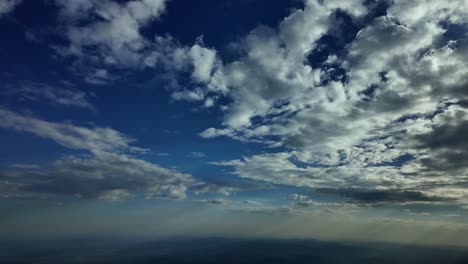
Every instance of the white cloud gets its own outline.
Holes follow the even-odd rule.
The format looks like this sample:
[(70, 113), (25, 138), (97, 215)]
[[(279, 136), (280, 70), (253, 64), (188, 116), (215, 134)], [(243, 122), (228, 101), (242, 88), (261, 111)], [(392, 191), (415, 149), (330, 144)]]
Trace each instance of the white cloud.
[[(208, 128), (199, 135), (205, 138), (225, 136), (238, 140), (258, 142), (270, 146), (285, 146), (284, 152), (250, 156), (243, 159), (216, 163), (233, 167), (234, 173), (247, 178), (281, 184), (317, 188), (362, 188), (381, 192), (392, 201), (452, 199), (463, 201), (468, 199), (466, 187), (468, 167), (461, 162), (466, 155), (466, 141), (461, 135), (466, 132), (466, 111), (468, 66), (466, 62), (467, 36), (461, 35), (455, 40), (447, 40), (445, 34), (450, 23), (466, 23), (468, 14), (463, 1), (393, 1), (386, 16), (377, 17), (364, 23), (366, 14), (371, 11), (357, 2), (307, 0), (304, 9), (294, 11), (275, 28), (259, 26), (236, 45), (243, 55), (233, 62), (224, 65), (219, 70), (222, 81), (217, 82), (229, 87), (228, 95), (234, 103), (227, 105), (226, 114), (220, 128)], [(329, 17), (337, 8), (348, 14), (354, 26), (362, 29), (336, 54), (319, 39), (341, 25)], [(326, 61), (309, 65), (308, 59), (317, 59), (311, 55), (318, 49), (330, 52)], [(437, 145), (429, 139), (436, 139), (441, 144)]]
[(107, 84), (110, 82), (118, 78), (112, 75), (105, 69), (98, 68), (93, 70), (95, 71), (90, 73), (85, 77), (85, 82), (90, 83), (88, 84), (103, 85)]
[(1, 0), (0, 3), (0, 17), (1, 17), (13, 11), (15, 7), (21, 3), (23, 1), (21, 0)]
[(140, 195), (144, 195), (147, 199), (164, 198), (181, 199), (185, 198), (188, 187), (196, 182), (191, 175), (164, 168), (156, 164), (152, 163), (123, 154), (125, 152), (141, 152), (146, 150), (129, 145), (133, 140), (115, 130), (108, 128), (87, 128), (65, 123), (56, 123), (23, 116), (5, 109), (0, 109), (1, 127), (34, 134), (41, 137), (52, 140), (65, 147), (73, 149), (80, 149), (89, 151), (92, 155), (87, 157), (71, 156), (55, 161), (51, 166), (47, 166), (42, 170), (38, 165), (14, 164), (10, 167), (14, 172), (0, 172), (0, 188), (2, 196), (11, 198), (42, 197), (65, 195), (86, 198), (96, 198), (108, 200), (117, 200)]
[(194, 184), (191, 189), (195, 195), (210, 193), (216, 193), (228, 196), (237, 191), (241, 189), (239, 188), (216, 184), (200, 182), (201, 183)]
[(185, 90), (173, 92), (171, 96), (172, 96), (172, 98), (176, 100), (195, 101), (200, 101), (204, 100), (205, 96), (204, 92), (202, 89), (198, 88), (199, 89), (189, 90)]
[(447, 20), (453, 23), (465, 23), (468, 19), (468, 8), (464, 0), (454, 0), (442, 2), (435, 0), (414, 1), (396, 0), (389, 11), (390, 15), (397, 17), (403, 23), (410, 26), (413, 26), (417, 24), (437, 22)]
[(294, 205), (300, 207), (317, 207), (338, 208), (354, 208), (357, 206), (356, 205), (352, 203), (342, 202), (325, 202), (317, 201), (312, 199), (307, 196), (298, 194), (291, 194), (290, 197), (294, 202)]
[(194, 66), (194, 70), (191, 76), (196, 80), (200, 82), (207, 82), (210, 80), (216, 59), (216, 50), (209, 49), (202, 47), (195, 43), (190, 49), (188, 53), (189, 57), (192, 59), (192, 63)]
[[(162, 69), (173, 99), (198, 102), (205, 107), (219, 107), (225, 115), (217, 128), (208, 128), (199, 134), (206, 139), (223, 136), (246, 142), (255, 142), (270, 147), (284, 147), (281, 152), (216, 163), (232, 167), (242, 177), (279, 184), (328, 189), (353, 188), (357, 190), (376, 191), (393, 201), (452, 199), (463, 201), (468, 199), (466, 188), (468, 167), (463, 162), (466, 155), (466, 108), (468, 76), (468, 42), (465, 35), (449, 41), (445, 35), (450, 25), (467, 23), (468, 11), (463, 0), (444, 1), (391, 1), (386, 15), (370, 19), (368, 15), (374, 11), (360, 1), (304, 0), (304, 8), (295, 10), (275, 27), (259, 26), (235, 44), (239, 57), (225, 63), (215, 49), (204, 47), (200, 37), (192, 46), (182, 45), (170, 36), (155, 36), (151, 39), (141, 35), (141, 28), (158, 19), (165, 10), (165, 1), (151, 1), (147, 0), (122, 2), (86, 0), (70, 1), (57, 0), (69, 45), (58, 49), (64, 54), (72, 55), (91, 65), (92, 71), (87, 77), (88, 82), (98, 84), (114, 79), (104, 66), (139, 69), (148, 67)], [(28, 132), (53, 140), (66, 147), (94, 151), (129, 151), (138, 149), (131, 146), (129, 138), (109, 128), (85, 128), (67, 124), (47, 122), (0, 109), (0, 115), (6, 120), (0, 126)], [(323, 36), (340, 38), (337, 11), (360, 31), (346, 42), (339, 48), (329, 47)], [(159, 187), (158, 191), (174, 197), (186, 192), (185, 187)], [(315, 54), (319, 51), (329, 53), (323, 61)], [(360, 192), (347, 190), (347, 195), (362, 196)], [(71, 104), (69, 100), (63, 101), (53, 98), (63, 104)], [(116, 190), (110, 197), (120, 195)]]
[[(56, 0), (57, 3), (61, 8), (60, 18), (61, 17), (65, 27), (66, 33), (70, 43), (62, 52), (80, 57), (85, 55), (89, 55), (87, 49), (92, 48), (97, 48), (99, 53), (94, 55), (99, 57), (104, 63), (117, 65), (121, 64), (137, 66), (142, 60), (142, 51), (146, 45), (146, 40), (140, 35), (140, 28), (153, 20), (158, 18), (165, 10), (165, 0), (153, 0), (131, 1), (124, 3), (119, 3), (107, 0), (103, 1), (87, 0), (69, 2), (71, 1)], [(98, 20), (88, 22), (94, 15)]]
[(118, 151), (122, 150), (137, 151), (144, 150), (136, 147), (130, 146), (130, 143), (134, 140), (110, 128), (99, 128), (101, 127), (91, 128), (81, 127), (66, 123), (60, 123), (44, 121), (33, 117), (23, 116), (11, 111), (4, 109), (0, 109), (0, 116), (2, 120), (0, 127), (4, 128), (13, 129), (22, 132), (28, 132), (36, 135), (40, 137), (52, 140), (65, 147), (73, 149), (82, 149), (90, 151)]
[[(193, 46), (184, 46), (169, 35), (148, 37), (141, 34), (141, 29), (158, 20), (165, 11), (167, 0), (134, 0), (121, 3), (113, 1), (82, 0), (74, 2), (59, 0), (55, 0), (60, 8), (61, 25), (64, 29), (68, 45), (55, 47), (56, 51), (62, 55), (76, 57), (84, 69), (85, 81), (91, 84), (106, 84), (119, 78), (111, 75), (105, 68), (110, 67), (132, 69), (155, 68), (164, 70), (169, 83), (167, 87), (174, 90), (173, 98), (177, 100), (200, 101), (205, 99), (205, 92), (201, 93), (184, 90), (178, 79), (181, 74), (190, 74), (194, 83), (208, 83), (212, 78), (219, 63), (216, 50), (208, 48), (202, 46), (202, 37), (198, 38)], [(215, 90), (219, 88), (211, 85)], [(217, 83), (215, 78), (212, 83)], [(207, 107), (211, 106), (208, 101)]]

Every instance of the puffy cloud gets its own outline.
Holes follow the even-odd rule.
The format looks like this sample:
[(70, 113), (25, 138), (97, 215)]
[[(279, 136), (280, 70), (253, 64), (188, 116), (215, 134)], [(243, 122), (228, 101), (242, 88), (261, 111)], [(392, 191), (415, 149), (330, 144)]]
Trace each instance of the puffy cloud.
[(207, 82), (210, 80), (216, 59), (216, 50), (209, 49), (202, 47), (196, 44), (189, 49), (188, 55), (191, 59), (194, 66), (194, 70), (191, 76), (196, 80), (200, 82)]
[[(451, 25), (466, 23), (468, 13), (461, 0), (448, 3), (437, 1), (387, 1), (387, 10), (374, 16), (375, 9), (366, 1), (358, 1), (353, 4), (341, 1), (312, 1), (305, 1), (304, 9), (294, 11), (275, 28), (259, 26), (236, 45), (242, 56), (219, 69), (233, 103), (221, 106), (227, 110), (221, 128), (208, 128), (199, 135), (205, 138), (225, 136), (238, 140), (262, 143), (270, 147), (281, 146), (287, 147), (282, 152), (258, 155), (216, 164), (234, 167), (234, 173), (247, 178), (279, 184), (325, 189), (359, 202), (380, 203), (467, 201), (466, 185), (468, 172), (463, 161), (466, 155), (465, 135), (468, 66), (466, 62), (467, 40), (464, 34), (449, 39), (446, 35)], [(338, 16), (345, 17), (356, 31), (354, 36), (340, 41), (348, 41), (339, 49), (323, 40), (334, 36), (345, 25), (337, 20)], [(318, 52), (326, 53), (325, 60), (319, 59)]]
[[(167, 87), (174, 90), (173, 98), (177, 100), (186, 100), (191, 101), (204, 100), (206, 93), (184, 91), (178, 79), (183, 75), (188, 74), (194, 83), (204, 83), (213, 82), (217, 86), (209, 85), (214, 89), (219, 90), (219, 81), (215, 79), (211, 81), (219, 64), (216, 50), (209, 48), (203, 47), (202, 36), (195, 40), (195, 44), (191, 46), (184, 46), (169, 35), (148, 37), (141, 34), (141, 29), (159, 18), (164, 13), (167, 0), (136, 0), (123, 2), (88, 0), (83, 0), (72, 2), (62, 0), (55, 0), (60, 9), (59, 14), (61, 25), (64, 29), (68, 45), (54, 47), (59, 54), (79, 58), (75, 66), (80, 68), (79, 73), (85, 75), (85, 81), (91, 84), (103, 85), (118, 78), (109, 73), (106, 67), (133, 69), (151, 68), (163, 71), (168, 83)], [(207, 107), (212, 105), (209, 99), (207, 103)]]
[(1, 17), (14, 10), (14, 8), (22, 2), (22, 0), (4, 0), (0, 1), (0, 17)]
[(100, 57), (106, 64), (112, 64), (137, 65), (141, 60), (140, 53), (145, 47), (146, 40), (140, 35), (140, 28), (161, 15), (165, 8), (165, 0), (152, 0), (132, 1), (121, 3), (105, 0), (107, 1), (84, 0), (71, 2), (69, 1), (57, 0), (57, 4), (61, 7), (61, 11), (60, 16), (66, 28), (66, 32), (70, 45), (62, 52), (78, 56), (88, 55), (90, 48), (97, 48), (99, 53), (94, 55)]
[(447, 20), (453, 23), (465, 23), (468, 19), (468, 9), (465, 2), (462, 0), (457, 0), (442, 2), (435, 0), (412, 1), (396, 0), (388, 12), (392, 15), (397, 17), (403, 23), (411, 26), (420, 23), (435, 22)]
[(320, 83), (320, 70), (314, 70), (305, 62), (307, 57), (316, 46), (317, 41), (330, 29), (330, 15), (339, 9), (356, 16), (363, 14), (366, 9), (359, 1), (352, 1), (351, 5), (345, 4), (341, 5), (334, 1), (306, 1), (304, 10), (300, 9), (295, 11), (281, 22), (277, 29), (261, 26), (252, 31), (238, 46), (241, 54), (246, 54), (237, 60), (224, 66), (219, 72), (219, 77), (224, 80), (217, 82), (231, 88), (230, 93), (236, 103), (230, 106), (224, 124), (232, 128), (241, 129), (252, 125), (251, 119), (255, 117), (266, 119), (268, 116), (287, 112), (293, 112), (304, 106), (295, 104), (302, 98), (298, 96), (308, 91), (315, 93), (315, 97), (323, 96), (323, 91), (313, 91), (314, 86)]

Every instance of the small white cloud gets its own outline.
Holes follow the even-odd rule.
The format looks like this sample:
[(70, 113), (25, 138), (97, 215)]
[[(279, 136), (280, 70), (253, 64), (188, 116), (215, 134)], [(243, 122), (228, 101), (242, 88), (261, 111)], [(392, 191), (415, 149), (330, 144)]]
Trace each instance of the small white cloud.
[(0, 2), (0, 17), (1, 17), (13, 11), (17, 5), (18, 6), (22, 1), (23, 0), (3, 0), (1, 1)]
[(214, 50), (202, 47), (197, 44), (190, 48), (188, 54), (192, 61), (194, 69), (192, 75), (193, 78), (199, 82), (207, 82), (210, 80), (214, 66), (216, 57), (216, 51)]
[(65, 147), (73, 149), (84, 149), (92, 152), (99, 151), (109, 151), (130, 150), (135, 147), (129, 145), (134, 140), (124, 135), (117, 131), (110, 128), (89, 128), (77, 126), (67, 123), (60, 123), (44, 121), (33, 117), (23, 116), (8, 110), (0, 108), (0, 117), (2, 120), (0, 127), (21, 131), (28, 132), (44, 138), (50, 139)]

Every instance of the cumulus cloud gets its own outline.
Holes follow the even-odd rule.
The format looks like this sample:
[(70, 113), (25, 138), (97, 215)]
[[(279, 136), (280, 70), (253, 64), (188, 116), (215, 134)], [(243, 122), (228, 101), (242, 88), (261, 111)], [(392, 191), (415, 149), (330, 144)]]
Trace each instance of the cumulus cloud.
[(192, 74), (192, 77), (200, 82), (207, 82), (210, 80), (216, 59), (216, 50), (209, 49), (202, 47), (196, 44), (189, 49), (188, 55), (192, 61), (194, 66), (194, 70)]
[(165, 8), (165, 0), (153, 0), (131, 1), (124, 3), (119, 3), (111, 1), (100, 1), (88, 0), (71, 2), (67, 1), (57, 0), (56, 2), (61, 9), (60, 16), (64, 24), (69, 42), (69, 46), (62, 50), (63, 53), (74, 55), (79, 57), (89, 55), (89, 49), (96, 48), (100, 52), (95, 55), (108, 64), (114, 64), (137, 65), (141, 60), (140, 53), (145, 47), (146, 40), (140, 35), (140, 28), (160, 16), (163, 12)]
[[(467, 187), (468, 171), (463, 161), (466, 154), (465, 134), (468, 66), (466, 62), (467, 36), (460, 33), (455, 39), (446, 37), (451, 25), (467, 23), (468, 9), (459, 0), (448, 3), (437, 1), (399, 1), (385, 2), (386, 12), (377, 13), (368, 1), (343, 2), (305, 0), (304, 8), (294, 11), (275, 28), (259, 26), (236, 45), (241, 52), (238, 59), (219, 68), (222, 84), (228, 87), (233, 104), (223, 105), (226, 114), (219, 128), (208, 128), (199, 135), (205, 138), (225, 136), (238, 140), (261, 143), (271, 147), (284, 146), (283, 152), (255, 155), (243, 159), (220, 162), (216, 164), (234, 167), (234, 173), (243, 177), (272, 183), (332, 190), (336, 193), (360, 202), (384, 202), (403, 203), (413, 201), (433, 202), (446, 201), (467, 201)], [(341, 47), (333, 47), (325, 39), (340, 37), (336, 33), (343, 25), (336, 17), (344, 17), (355, 30), (354, 36), (344, 39)]]
[[(53, 48), (61, 55), (74, 57), (79, 60), (74, 64), (85, 77), (86, 83), (100, 85), (109, 83), (119, 78), (110, 74), (106, 68), (112, 67), (118, 69), (143, 69), (150, 68), (164, 73), (168, 88), (174, 90), (173, 99), (180, 100), (196, 101), (205, 99), (206, 93), (197, 92), (184, 90), (178, 79), (183, 75), (189, 75), (194, 83), (207, 83), (211, 81), (219, 64), (216, 50), (211, 48), (203, 47), (202, 37), (197, 38), (192, 46), (185, 46), (169, 35), (161, 36), (157, 35), (148, 37), (142, 34), (142, 28), (158, 21), (165, 12), (167, 0), (136, 0), (123, 2), (88, 0), (73, 2), (61, 0), (55, 0), (59, 8), (60, 25), (65, 33), (65, 37), (68, 41), (68, 45), (57, 46)], [(213, 98), (207, 99), (207, 108)], [(216, 77), (212, 82), (216, 83)]]

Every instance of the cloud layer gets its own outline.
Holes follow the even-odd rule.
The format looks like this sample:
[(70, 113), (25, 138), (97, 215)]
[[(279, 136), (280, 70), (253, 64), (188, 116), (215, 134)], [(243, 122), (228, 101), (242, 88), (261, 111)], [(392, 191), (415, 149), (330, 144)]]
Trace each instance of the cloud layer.
[[(381, 192), (377, 197), (386, 197), (396, 202), (410, 201), (457, 200), (463, 203), (468, 202), (468, 193), (466, 189), (468, 166), (463, 162), (466, 155), (466, 103), (468, 92), (466, 53), (468, 47), (467, 36), (449, 34), (455, 25), (466, 27), (468, 11), (462, 1), (443, 3), (439, 1), (405, 1), (347, 2), (310, 0), (304, 2), (304, 8), (294, 11), (275, 28), (260, 26), (253, 30), (238, 45), (242, 56), (235, 61), (221, 66), (218, 73), (228, 90), (233, 103), (219, 106), (226, 111), (221, 128), (209, 128), (200, 134), (205, 138), (225, 136), (238, 140), (262, 143), (274, 149), (270, 153), (217, 163), (235, 168), (234, 173), (243, 177), (280, 184), (305, 187), (335, 189), (338, 194), (341, 188), (354, 188), (346, 194), (358, 200), (357, 192)], [(347, 25), (355, 34), (351, 37), (336, 34), (345, 30)], [(274, 147), (285, 147), (287, 151), (275, 152)]]
[(121, 133), (110, 128), (88, 128), (66, 123), (58, 123), (45, 121), (32, 117), (26, 117), (4, 109), (0, 109), (1, 127), (34, 134), (40, 137), (51, 140), (69, 149), (84, 150), (91, 154), (83, 156), (75, 155), (62, 158), (43, 168), (38, 166), (16, 165), (0, 173), (0, 195), (7, 198), (31, 198), (61, 196), (69, 196), (81, 198), (97, 198), (111, 200), (115, 200), (137, 196), (142, 196), (148, 199), (163, 198), (184, 199), (188, 187), (198, 182), (191, 175), (178, 172), (131, 156), (124, 153), (143, 153), (148, 150), (132, 146), (130, 142), (134, 141)]

